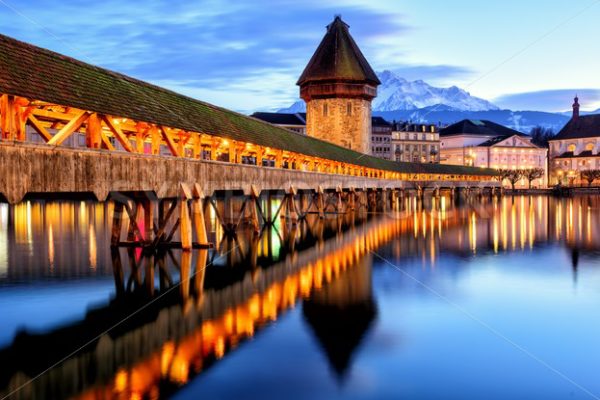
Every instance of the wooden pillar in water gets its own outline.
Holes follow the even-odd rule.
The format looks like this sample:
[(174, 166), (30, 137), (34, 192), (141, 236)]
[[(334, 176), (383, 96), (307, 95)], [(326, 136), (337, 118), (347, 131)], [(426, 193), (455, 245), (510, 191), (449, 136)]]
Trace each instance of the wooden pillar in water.
[(206, 229), (206, 224), (203, 204), (204, 194), (199, 184), (197, 182), (194, 186), (192, 196), (193, 196), (192, 205), (192, 210), (197, 242), (200, 244), (208, 244), (208, 241)]
[(190, 251), (192, 248), (192, 231), (191, 220), (189, 210), (189, 202), (192, 198), (192, 194), (190, 188), (186, 184), (182, 183), (180, 185), (180, 231), (182, 249), (185, 251)]
[(144, 213), (144, 239), (148, 242), (152, 240), (154, 233), (154, 205), (149, 199), (145, 199), (142, 201), (142, 205)]
[(255, 185), (251, 185), (251, 192), (247, 201), (250, 203), (249, 208), (249, 213), (250, 223), (255, 233), (260, 233), (260, 222), (258, 217), (258, 213), (257, 204), (259, 200), (260, 196), (260, 191)]
[(287, 210), (287, 216), (291, 220), (293, 225), (296, 225), (298, 221), (298, 214), (296, 210), (295, 199), (295, 197), (297, 193), (296, 189), (292, 186), (291, 185), (286, 196), (287, 198), (287, 202), (286, 206)]
[(318, 214), (320, 219), (323, 219), (325, 211), (324, 210), (325, 206), (324, 201), (324, 191), (323, 189), (320, 185), (317, 189), (316, 194), (316, 199)]
[(123, 211), (124, 205), (118, 201), (114, 201), (113, 219), (111, 237), (111, 246), (118, 246), (120, 239), (122, 224)]

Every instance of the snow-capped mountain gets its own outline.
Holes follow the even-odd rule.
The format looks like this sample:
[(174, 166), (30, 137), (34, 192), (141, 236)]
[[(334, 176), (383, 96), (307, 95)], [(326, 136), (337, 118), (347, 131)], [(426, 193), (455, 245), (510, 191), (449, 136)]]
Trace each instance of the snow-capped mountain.
[[(459, 111), (479, 111), (498, 110), (498, 107), (486, 100), (472, 96), (466, 91), (455, 86), (447, 88), (440, 88), (434, 87), (421, 80), (409, 81), (387, 70), (377, 74), (382, 84), (378, 88), (378, 95), (373, 102), (373, 111), (381, 111), (415, 110), (433, 106), (442, 105), (450, 107)], [(279, 112), (289, 113), (304, 112), (306, 107), (303, 101), (299, 100), (287, 108), (280, 109)]]
[(447, 88), (440, 88), (434, 87), (421, 80), (412, 81), (408, 81), (394, 73), (386, 70), (378, 74), (381, 84), (378, 89), (378, 95), (373, 102), (373, 110), (380, 111), (413, 110), (438, 105), (445, 105), (461, 111), (477, 111), (498, 110), (498, 107), (486, 100), (472, 96), (466, 91), (455, 86)]

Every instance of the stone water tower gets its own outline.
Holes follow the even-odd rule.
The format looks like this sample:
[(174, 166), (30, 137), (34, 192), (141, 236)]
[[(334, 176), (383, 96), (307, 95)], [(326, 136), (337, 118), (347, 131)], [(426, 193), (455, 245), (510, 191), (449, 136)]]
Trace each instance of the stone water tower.
[(326, 34), (297, 82), (300, 87), (300, 96), (306, 102), (307, 114), (307, 134), (364, 153), (370, 153), (371, 117), (371, 101), (377, 96), (377, 86), (381, 83), (373, 70), (349, 33), (349, 26), (343, 22), (340, 16), (336, 16), (333, 22), (327, 26)]

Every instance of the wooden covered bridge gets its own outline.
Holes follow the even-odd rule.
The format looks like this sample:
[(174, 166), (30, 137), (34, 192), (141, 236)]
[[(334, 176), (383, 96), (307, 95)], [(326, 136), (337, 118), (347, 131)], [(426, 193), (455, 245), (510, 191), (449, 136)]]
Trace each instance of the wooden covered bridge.
[[(369, 203), (369, 193), (373, 194), (375, 202), (385, 199), (392, 202), (408, 190), (417, 192), (462, 189), (493, 192), (499, 186), (493, 170), (449, 165), (401, 163), (383, 160), (307, 136), (301, 135), (243, 115), (181, 95), (165, 89), (0, 35), (0, 167), (4, 171), (0, 176), (0, 193), (10, 204), (20, 202), (26, 195), (89, 194), (102, 201), (120, 194), (150, 193), (157, 199), (184, 197), (188, 202), (223, 191), (239, 191), (253, 198), (272, 192), (283, 193), (292, 198), (285, 204), (300, 217), (311, 208), (323, 214), (328, 194), (336, 201), (335, 206), (339, 212), (342, 199), (346, 208)], [(296, 203), (298, 193), (308, 194), (311, 199), (303, 208)], [(136, 234), (141, 237), (145, 234), (136, 226)], [(135, 211), (124, 205), (129, 214)]]

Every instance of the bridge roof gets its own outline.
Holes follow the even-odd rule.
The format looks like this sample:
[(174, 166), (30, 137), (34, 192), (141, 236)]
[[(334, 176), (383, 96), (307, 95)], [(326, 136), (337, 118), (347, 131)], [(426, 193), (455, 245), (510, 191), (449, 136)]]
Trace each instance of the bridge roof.
[(338, 146), (312, 137), (308, 137), (238, 113), (185, 96), (169, 90), (44, 49), (17, 40), (0, 34), (0, 93), (4, 93), (105, 114), (206, 134), (331, 160), (365, 167), (404, 173), (428, 173), (486, 175), (496, 175), (495, 171), (478, 168), (433, 164), (400, 163), (381, 159)]

